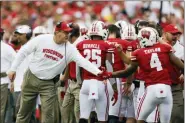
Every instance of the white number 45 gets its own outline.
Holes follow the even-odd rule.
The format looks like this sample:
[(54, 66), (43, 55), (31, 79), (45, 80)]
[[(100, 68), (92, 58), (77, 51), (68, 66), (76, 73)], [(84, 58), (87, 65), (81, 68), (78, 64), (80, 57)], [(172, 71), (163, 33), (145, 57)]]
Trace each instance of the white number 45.
[(156, 66), (157, 71), (159, 71), (163, 70), (163, 69), (161, 65), (161, 63), (158, 57), (157, 53), (152, 53), (150, 63), (151, 68), (155, 68)]

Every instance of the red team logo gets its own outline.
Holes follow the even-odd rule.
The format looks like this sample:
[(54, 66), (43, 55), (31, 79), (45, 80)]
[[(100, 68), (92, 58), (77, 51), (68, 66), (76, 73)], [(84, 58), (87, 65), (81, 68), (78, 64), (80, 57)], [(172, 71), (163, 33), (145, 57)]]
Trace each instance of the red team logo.
[(151, 35), (150, 31), (144, 30), (141, 32), (142, 37), (145, 38), (149, 39), (150, 35)]

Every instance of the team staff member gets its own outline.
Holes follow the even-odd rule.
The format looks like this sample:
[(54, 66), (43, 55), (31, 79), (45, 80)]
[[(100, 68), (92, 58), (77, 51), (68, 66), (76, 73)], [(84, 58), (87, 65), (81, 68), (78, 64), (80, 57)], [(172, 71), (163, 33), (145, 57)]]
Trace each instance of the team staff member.
[[(170, 71), (171, 77), (173, 81), (172, 82), (172, 87), (173, 105), (171, 120), (171, 123), (179, 123), (184, 122), (184, 106), (183, 95), (182, 91), (181, 84), (184, 80), (180, 80), (180, 76), (183, 76), (179, 70), (174, 66), (174, 65), (170, 67)], [(169, 24), (171, 25), (167, 25), (163, 30), (163, 41), (164, 41), (172, 46), (173, 46), (174, 50), (175, 50), (174, 54), (180, 59), (183, 61), (184, 61), (184, 48), (177, 40), (177, 35), (182, 33), (174, 26), (176, 25)]]
[(13, 81), (16, 75), (16, 71), (20, 64), (29, 54), (34, 53), (30, 61), (29, 68), (25, 74), (23, 84), (22, 83), (21, 104), (20, 109), (18, 113), (16, 123), (28, 123), (30, 119), (31, 113), (35, 105), (38, 94), (40, 94), (41, 101), (42, 105), (42, 123), (54, 123), (54, 103), (56, 99), (56, 94), (55, 81), (56, 76), (62, 73), (67, 64), (74, 61), (80, 66), (86, 69), (90, 72), (96, 75), (100, 74), (101, 72), (100, 70), (88, 61), (82, 57), (75, 47), (67, 41), (69, 32), (72, 30), (65, 22), (59, 22), (56, 27), (54, 34), (46, 34), (40, 35), (34, 38), (28, 42), (25, 46), (21, 48), (14, 61), (8, 74), (9, 78)]
[(1, 47), (1, 84), (0, 82), (1, 90), (1, 113), (0, 117), (1, 121), (0, 122), (3, 123), (5, 122), (5, 112), (7, 104), (8, 96), (8, 90), (9, 88), (12, 90), (13, 85), (11, 83), (11, 89), (10, 86), (9, 87), (10, 82), (9, 78), (8, 78), (6, 73), (10, 68), (13, 61), (15, 57), (16, 53), (12, 47), (2, 41), (3, 37), (4, 31), (1, 27), (0, 29), (0, 33)]
[[(81, 87), (80, 82), (77, 81), (76, 76), (76, 66), (75, 62), (71, 62), (68, 66), (63, 77), (64, 77), (62, 81), (66, 81), (68, 79), (69, 84), (66, 91), (62, 105), (60, 106), (61, 110), (62, 119), (62, 123), (78, 123), (80, 115), (80, 111), (79, 96), (80, 91)], [(70, 24), (70, 27), (73, 28), (72, 32), (70, 34), (69, 39), (70, 43), (72, 43), (73, 44), (80, 35), (80, 30), (78, 25), (74, 23)], [(63, 84), (64, 86), (64, 83)]]
[[(47, 29), (43, 26), (38, 26), (34, 28), (33, 31), (32, 37), (35, 37), (39, 35), (46, 34), (48, 33)], [(39, 116), (41, 116), (40, 112), (41, 114), (41, 107), (40, 94), (37, 98), (36, 110), (36, 114), (39, 114)], [(56, 108), (55, 107), (56, 111), (55, 111), (58, 115), (58, 109), (57, 105), (58, 107), (57, 102), (56, 100), (56, 106), (55, 104)], [(57, 114), (55, 119), (56, 121), (54, 122), (58, 122), (59, 118)], [(41, 117), (37, 117), (36, 115), (37, 120), (41, 121)], [(38, 112), (39, 110), (39, 113)]]
[[(30, 56), (26, 57), (20, 65), (16, 72), (17, 73), (15, 78), (13, 82), (14, 84), (14, 94), (15, 110), (15, 115), (16, 117), (19, 110), (20, 106), (21, 94), (21, 87), (23, 80), (24, 73), (25, 73), (28, 68), (29, 60), (30, 60)], [(32, 36), (32, 32), (31, 28), (27, 25), (21, 25), (17, 27), (13, 35), (14, 35), (18, 42), (21, 46), (23, 46), (30, 40)], [(31, 118), (29, 122), (30, 123), (34, 123), (36, 122), (36, 118), (35, 117), (34, 112), (32, 112)]]

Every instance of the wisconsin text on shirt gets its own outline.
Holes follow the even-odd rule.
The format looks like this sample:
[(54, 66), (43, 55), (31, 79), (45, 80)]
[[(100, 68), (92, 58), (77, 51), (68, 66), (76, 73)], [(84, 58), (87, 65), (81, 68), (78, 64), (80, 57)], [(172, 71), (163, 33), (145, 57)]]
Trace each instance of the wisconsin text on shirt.
[[(43, 53), (48, 53), (44, 55), (46, 57), (50, 59), (55, 60), (55, 61), (58, 61), (58, 58), (62, 59), (64, 57), (60, 53), (54, 50), (51, 49), (43, 49)], [(52, 55), (49, 55), (49, 54), (52, 54)], [(57, 56), (57, 57), (54, 57), (54, 56)], [(53, 56), (53, 55), (55, 55)], [(57, 58), (58, 57), (58, 58)]]

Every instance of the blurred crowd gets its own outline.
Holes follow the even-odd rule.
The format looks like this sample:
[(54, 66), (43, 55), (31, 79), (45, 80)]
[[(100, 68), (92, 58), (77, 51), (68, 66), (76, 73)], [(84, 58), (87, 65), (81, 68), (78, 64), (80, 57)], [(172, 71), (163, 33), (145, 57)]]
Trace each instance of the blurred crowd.
[[(163, 27), (171, 23), (176, 25), (183, 33), (184, 21), (184, 2), (182, 1), (150, 1), (143, 0), (141, 1), (116, 1), (112, 2), (108, 1), (89, 1), (91, 2), (85, 1), (47, 1), (49, 2), (41, 1), (24, 1), (26, 2), (20, 1), (3, 1), (1, 7), (1, 13), (2, 23), (1, 21), (2, 26), (6, 31), (4, 38), (8, 42), (9, 38), (16, 26), (24, 24), (30, 25), (33, 28), (40, 25), (45, 26), (48, 30), (52, 34), (54, 25), (59, 21), (74, 22), (78, 23), (82, 27), (87, 27), (95, 20), (100, 20), (106, 22), (107, 24), (114, 23), (119, 20), (125, 20), (133, 24), (139, 19), (147, 20), (157, 22), (162, 21), (160, 23)], [(162, 15), (160, 12), (161, 2), (162, 4)]]

